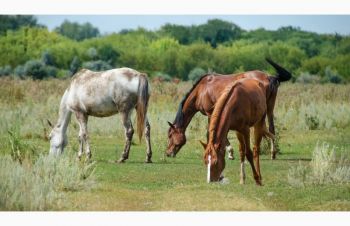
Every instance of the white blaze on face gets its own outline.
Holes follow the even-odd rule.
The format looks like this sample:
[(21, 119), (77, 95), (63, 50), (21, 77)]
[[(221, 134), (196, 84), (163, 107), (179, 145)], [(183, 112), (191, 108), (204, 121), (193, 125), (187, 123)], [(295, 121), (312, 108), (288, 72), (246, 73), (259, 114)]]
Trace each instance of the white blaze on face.
[(207, 182), (210, 183), (210, 174), (211, 160), (211, 155), (209, 155), (208, 158), (207, 174)]

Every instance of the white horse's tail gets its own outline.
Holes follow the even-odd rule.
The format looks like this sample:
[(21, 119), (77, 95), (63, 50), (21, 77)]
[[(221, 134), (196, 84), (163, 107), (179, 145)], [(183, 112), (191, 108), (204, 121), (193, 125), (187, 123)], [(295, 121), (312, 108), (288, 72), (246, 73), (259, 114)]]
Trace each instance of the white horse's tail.
[(147, 113), (148, 104), (149, 96), (149, 86), (147, 78), (147, 75), (141, 73), (139, 78), (140, 78), (138, 90), (138, 96), (136, 108), (137, 114), (137, 131), (139, 138), (139, 140), (141, 140), (145, 126), (145, 121)]

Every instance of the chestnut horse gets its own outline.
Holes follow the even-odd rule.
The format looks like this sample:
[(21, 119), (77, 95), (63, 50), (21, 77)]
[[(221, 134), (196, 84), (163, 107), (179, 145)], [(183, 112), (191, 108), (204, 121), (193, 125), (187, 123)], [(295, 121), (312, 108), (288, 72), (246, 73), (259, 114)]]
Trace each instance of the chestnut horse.
[[(263, 83), (257, 79), (245, 78), (234, 82), (225, 89), (220, 97), (217, 101), (213, 110), (209, 127), (209, 136), (208, 145), (201, 142), (205, 150), (204, 160), (206, 165), (208, 165), (208, 182), (218, 181), (223, 177), (222, 173), (225, 167), (225, 150), (227, 137), (229, 130), (235, 130), (239, 141), (239, 147), (241, 167), (240, 180), (241, 185), (245, 183), (245, 176), (244, 161), (246, 156), (251, 166), (256, 184), (261, 186), (262, 182), (259, 159), (260, 145), (263, 136), (273, 139), (274, 135), (268, 131), (265, 124), (265, 120), (267, 111), (266, 96), (266, 90)], [(252, 154), (250, 147), (250, 127), (254, 127), (254, 154)], [(256, 167), (254, 166), (253, 157), (255, 162)]]
[[(234, 81), (244, 78), (255, 78), (262, 82), (266, 94), (267, 114), (269, 122), (269, 131), (273, 134), (275, 134), (273, 112), (279, 84), (282, 82), (290, 80), (291, 74), (285, 69), (271, 60), (270, 59), (266, 59), (275, 69), (277, 72), (277, 76), (270, 76), (266, 73), (257, 70), (231, 75), (217, 75), (207, 74), (200, 78), (193, 86), (180, 103), (175, 119), (173, 123), (168, 122), (169, 126), (168, 135), (168, 145), (166, 153), (169, 156), (175, 157), (178, 152), (186, 142), (185, 130), (191, 121), (192, 117), (199, 111), (204, 115), (208, 116), (208, 124), (209, 124), (214, 105), (222, 93), (226, 86)], [(276, 154), (276, 150), (274, 145), (274, 141), (272, 141), (271, 150), (271, 159), (275, 159)], [(226, 143), (228, 144), (227, 148), (229, 152), (229, 158), (233, 160), (233, 150), (227, 139)]]

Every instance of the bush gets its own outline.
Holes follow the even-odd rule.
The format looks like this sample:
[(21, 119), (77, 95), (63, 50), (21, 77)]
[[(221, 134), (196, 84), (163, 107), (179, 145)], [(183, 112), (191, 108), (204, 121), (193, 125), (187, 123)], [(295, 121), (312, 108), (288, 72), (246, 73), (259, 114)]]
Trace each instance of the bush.
[(0, 199), (0, 210), (40, 210), (61, 209), (68, 200), (64, 200), (64, 191), (72, 191), (84, 189), (90, 189), (94, 184), (94, 178), (93, 174), (94, 168), (94, 164), (80, 164), (73, 156), (63, 155), (58, 158), (53, 156), (38, 156), (37, 161), (32, 165), (22, 165), (14, 161), (8, 156), (1, 156), (0, 159), (0, 190), (1, 194)]
[(12, 72), (11, 66), (7, 65), (3, 67), (0, 67), (0, 76), (7, 76), (11, 74)]
[(46, 51), (44, 51), (42, 55), (41, 60), (44, 64), (49, 66), (53, 66), (55, 65), (55, 61), (54, 57), (50, 52)]
[(156, 78), (160, 80), (161, 81), (166, 81), (168, 82), (172, 80), (172, 77), (169, 75), (165, 73), (159, 72), (154, 72), (152, 75), (153, 78)]
[(320, 125), (320, 121), (318, 117), (315, 115), (311, 115), (305, 114), (305, 122), (308, 127), (309, 130), (314, 130), (318, 129)]
[(321, 79), (319, 76), (315, 75), (311, 75), (310, 73), (306, 72), (307, 73), (303, 72), (305, 73), (301, 73), (299, 77), (296, 80), (296, 82), (304, 84), (313, 84), (320, 83)]
[(90, 60), (97, 60), (98, 56), (98, 52), (97, 52), (96, 48), (92, 47), (88, 49), (86, 53)]
[(52, 66), (46, 66), (45, 68), (47, 76), (52, 77), (56, 77), (58, 72), (58, 69), (56, 67)]
[(342, 83), (343, 79), (341, 75), (340, 76), (336, 70), (331, 70), (333, 69), (329, 66), (327, 66), (325, 70), (325, 75), (322, 79), (322, 82), (328, 82), (338, 84)]
[(350, 183), (350, 170), (349, 161), (342, 152), (339, 158), (336, 157), (335, 147), (330, 148), (330, 144), (323, 143), (323, 145), (317, 144), (313, 152), (312, 156), (312, 160), (309, 165), (302, 165), (300, 162), (298, 166), (290, 168), (288, 175), (288, 179), (289, 183), (293, 186), (318, 185), (327, 184), (337, 184)]
[(33, 77), (35, 79), (42, 79), (46, 77), (47, 75), (47, 71), (45, 67), (45, 65), (42, 61), (38, 60), (29, 60), (31, 61), (27, 61), (24, 66), (25, 75)]
[(34, 149), (26, 142), (21, 139), (20, 136), (20, 128), (18, 123), (17, 125), (13, 126), (8, 132), (9, 135), (8, 138), (11, 155), (13, 161), (17, 161), (21, 164), (26, 160), (31, 161), (35, 155)]
[(72, 61), (70, 65), (70, 70), (71, 74), (75, 74), (79, 69), (81, 67), (81, 63), (78, 57), (76, 56), (75, 56)]
[(14, 75), (19, 76), (21, 78), (23, 78), (25, 75), (25, 67), (22, 65), (18, 65), (14, 70)]
[(102, 71), (112, 69), (112, 66), (108, 64), (108, 63), (101, 60), (96, 60), (98, 61), (92, 61), (84, 62), (83, 64), (83, 68), (89, 69), (93, 71)]
[(192, 80), (194, 82), (198, 80), (199, 78), (205, 74), (206, 74), (206, 71), (204, 69), (197, 67), (193, 69), (192, 69), (189, 74), (188, 76), (189, 80)]

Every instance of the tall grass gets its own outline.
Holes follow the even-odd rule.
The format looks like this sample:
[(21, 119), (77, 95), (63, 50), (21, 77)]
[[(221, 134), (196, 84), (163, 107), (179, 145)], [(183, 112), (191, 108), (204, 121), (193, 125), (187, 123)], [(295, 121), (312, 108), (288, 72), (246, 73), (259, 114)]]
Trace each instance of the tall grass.
[(70, 200), (65, 200), (64, 191), (73, 191), (92, 188), (94, 185), (94, 164), (81, 164), (69, 155), (64, 155), (59, 158), (52, 156), (40, 155), (33, 165), (29, 164), (21, 164), (17, 161), (13, 161), (9, 155), (0, 156), (0, 210), (39, 210), (60, 209), (65, 207)]
[(321, 144), (323, 145), (317, 144), (313, 152), (311, 161), (308, 165), (304, 165), (299, 162), (299, 165), (294, 167), (290, 168), (288, 175), (288, 179), (289, 183), (293, 186), (317, 185), (328, 184), (346, 184), (350, 183), (350, 161), (344, 153), (344, 152), (338, 153), (338, 157), (335, 146), (331, 147), (326, 143)]

